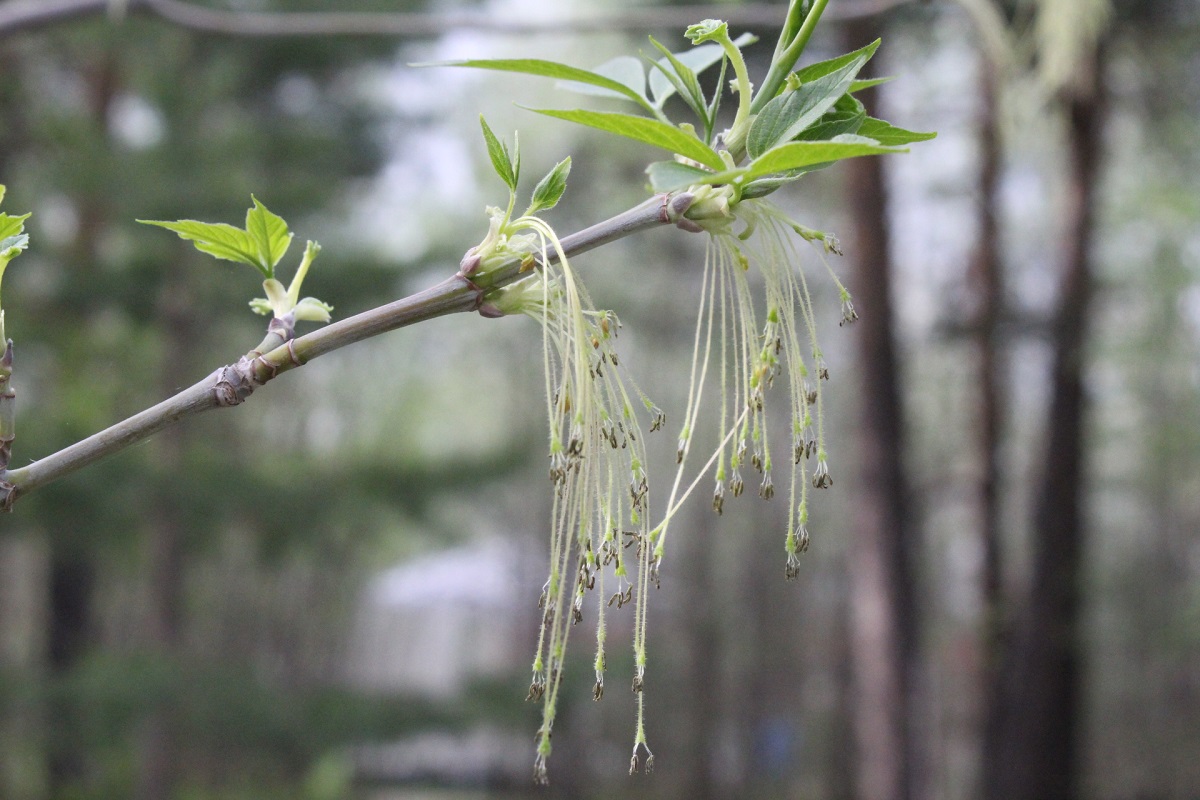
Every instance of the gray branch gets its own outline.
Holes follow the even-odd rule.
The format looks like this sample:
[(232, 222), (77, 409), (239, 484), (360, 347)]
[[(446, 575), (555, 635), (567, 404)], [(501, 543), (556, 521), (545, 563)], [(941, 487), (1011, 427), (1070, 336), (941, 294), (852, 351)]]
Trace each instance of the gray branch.
[[(257, 388), (282, 373), (303, 365), (312, 359), (350, 344), (428, 319), (478, 309), (486, 292), (515, 281), (520, 275), (520, 258), (487, 274), (485, 286), (457, 274), (419, 293), (330, 324), (266, 352), (252, 351), (233, 364), (221, 368), (176, 395), (102, 431), (27, 466), (0, 472), (0, 510), (9, 510), (20, 496), (143, 440), (180, 421), (207, 410), (240, 404)], [(561, 240), (565, 255), (574, 256), (642, 230), (669, 222), (666, 210), (666, 196), (660, 194), (623, 213)]]

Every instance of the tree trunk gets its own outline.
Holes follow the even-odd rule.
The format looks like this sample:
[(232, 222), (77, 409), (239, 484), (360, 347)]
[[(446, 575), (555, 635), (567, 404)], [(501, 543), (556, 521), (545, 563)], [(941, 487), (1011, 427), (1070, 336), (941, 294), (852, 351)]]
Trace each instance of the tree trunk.
[(1005, 404), (1005, 373), (998, 326), (1005, 313), (1005, 295), (999, 237), (998, 181), (1002, 158), (997, 111), (996, 72), (986, 58), (980, 66), (980, 95), (979, 138), (980, 160), (977, 216), (979, 233), (969, 275), (974, 303), (972, 329), (976, 349), (978, 393), (975, 426), (979, 472), (979, 532), (982, 555), (980, 583), (982, 605), (981, 636), (982, 668), (979, 679), (985, 699), (982, 724), (981, 775), (995, 769), (987, 764), (999, 752), (998, 689), (1003, 674), (1000, 667), (1011, 622), (1003, 591), (1002, 534), (1000, 492), (1001, 479), (1001, 430)]
[(1097, 53), (1091, 56), (1092, 91), (1075, 93), (1065, 100), (1068, 128), (1068, 195), (1065, 257), (1053, 333), (1053, 367), (1050, 404), (1039, 494), (1036, 500), (1033, 527), (1035, 549), (1030, 592), (1002, 670), (996, 707), (999, 741), (984, 777), (987, 798), (1050, 800), (1079, 796), (1078, 749), (1081, 720), (1080, 566), (1085, 532), (1082, 510), (1086, 399), (1083, 388), (1084, 346), (1086, 341), (1088, 302), (1094, 282), (1088, 250), (1094, 222), (1094, 202), (1101, 145), (1102, 109), (1096, 78)]
[[(859, 425), (861, 471), (856, 491), (852, 538), (848, 564), (851, 586), (851, 641), (855, 688), (854, 729), (856, 756), (857, 796), (866, 800), (900, 800), (911, 796), (914, 771), (911, 702), (916, 660), (917, 612), (910, 556), (913, 535), (903, 471), (904, 431), (893, 327), (887, 192), (880, 159), (856, 159), (847, 163), (851, 209), (855, 209), (850, 249), (854, 255), (853, 294), (862, 318), (855, 326), (859, 353), (861, 419)], [(845, 34), (856, 44), (877, 38), (879, 25), (872, 19), (847, 24)], [(869, 113), (874, 98), (864, 91)]]

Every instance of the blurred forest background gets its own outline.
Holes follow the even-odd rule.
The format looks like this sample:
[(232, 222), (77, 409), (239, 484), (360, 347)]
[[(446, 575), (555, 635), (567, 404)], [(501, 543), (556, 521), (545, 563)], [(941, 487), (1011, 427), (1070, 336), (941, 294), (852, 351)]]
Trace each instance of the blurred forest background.
[[(838, 329), (838, 295), (811, 260), (830, 371), (830, 460), (836, 482), (813, 509), (812, 544), (798, 580), (784, 582), (784, 503), (741, 498), (717, 518), (703, 497), (693, 502), (651, 605), (647, 732), (658, 763), (652, 777), (625, 776), (634, 725), (625, 611), (612, 614), (608, 694), (593, 704), (587, 633), (579, 634), (557, 723), (548, 796), (610, 798), (1194, 798), (1200, 796), (1200, 121), (1200, 10), (1192, 0), (988, 0), (833, 3), (805, 62), (883, 39), (874, 74), (898, 76), (871, 99), (898, 126), (940, 133), (907, 155), (861, 160), (807, 177), (778, 200), (799, 221), (840, 235), (847, 256), (833, 264), (853, 290), (861, 321)], [(330, 355), (275, 381), (244, 406), (203, 416), (27, 497), (0, 521), (0, 798), (212, 799), (530, 797), (536, 708), (523, 702), (535, 640), (549, 508), (539, 332), (527, 319), (440, 318)], [(38, 458), (148, 406), (253, 347), (263, 326), (244, 304), (259, 291), (251, 271), (215, 262), (136, 218), (241, 222), (251, 192), (325, 250), (305, 289), (335, 305), (338, 319), (444, 278), (487, 229), (483, 205), (504, 200), (477, 129), (481, 111), (499, 133), (519, 129), (529, 175), (574, 156), (566, 198), (548, 219), (567, 234), (644, 199), (644, 148), (547, 122), (513, 105), (564, 106), (576, 101), (544, 80), (405, 66), (417, 60), (536, 55), (591, 67), (616, 54), (648, 50), (647, 32), (679, 50), (693, 12), (609, 2), (355, 0), (337, 10), (451, 13), (485, 21), (408, 35), (256, 36), (198, 30), (153, 12), (177, 3), (0, 2), (0, 175), (8, 213), (31, 211), (32, 244), (4, 281), (8, 332), (16, 340), (17, 465)], [(622, 315), (622, 360), (677, 427), (683, 405), (703, 242), (672, 228), (627, 238), (575, 261), (598, 304)], [(276, 0), (196, 1), (228, 12), (325, 10), (330, 4)], [(732, 3), (710, 10), (760, 34), (758, 75), (778, 33)], [(673, 467), (674, 436), (654, 441), (652, 476)]]

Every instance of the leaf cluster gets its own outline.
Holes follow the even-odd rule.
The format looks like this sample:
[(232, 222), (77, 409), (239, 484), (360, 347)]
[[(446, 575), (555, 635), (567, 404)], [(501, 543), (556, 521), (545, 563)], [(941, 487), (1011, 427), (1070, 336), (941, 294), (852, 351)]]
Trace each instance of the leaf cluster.
[[(505, 220), (510, 219), (515, 202), (520, 173), (521, 161), (518, 136), (515, 132), (512, 151), (506, 143), (498, 138), (481, 114), (480, 123), (490, 159), (494, 169), (509, 190), (510, 195)], [(556, 164), (539, 182), (534, 189), (529, 206), (521, 216), (528, 217), (556, 206), (565, 191), (567, 178), (572, 160), (568, 157)]]
[[(710, 19), (687, 29), (695, 47), (674, 53), (651, 36), (655, 56), (619, 56), (589, 70), (542, 59), (477, 59), (449, 62), (443, 65), (519, 73), (559, 79), (559, 88), (636, 105), (641, 113), (564, 109), (531, 109), (538, 113), (645, 143), (670, 152), (672, 160), (652, 163), (647, 170), (653, 191), (667, 192), (701, 184), (734, 186), (739, 197), (762, 196), (805, 174), (846, 158), (904, 151), (905, 145), (934, 138), (935, 134), (906, 130), (869, 116), (855, 94), (886, 79), (859, 80), (858, 75), (878, 49), (878, 40), (849, 53), (791, 71), (825, 3), (793, 4), (766, 81), (755, 97), (738, 97), (738, 113), (731, 128), (717, 133), (716, 121), (727, 86), (724, 75), (732, 66), (734, 93), (752, 87), (740, 50), (757, 40), (748, 34), (731, 40), (725, 23)], [(497, 174), (513, 189), (519, 164), (485, 127), (485, 135)], [(677, 94), (695, 118), (693, 122), (675, 122), (666, 115), (666, 101)], [(721, 73), (711, 96), (706, 96), (698, 76), (719, 63)]]

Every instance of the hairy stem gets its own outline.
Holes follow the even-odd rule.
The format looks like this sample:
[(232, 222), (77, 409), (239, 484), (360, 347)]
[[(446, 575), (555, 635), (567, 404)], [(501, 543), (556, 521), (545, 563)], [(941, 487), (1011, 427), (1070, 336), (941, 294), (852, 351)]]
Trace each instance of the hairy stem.
[[(344, 319), (275, 347), (267, 353), (252, 351), (235, 363), (221, 368), (176, 395), (102, 431), (22, 468), (0, 471), (0, 510), (9, 510), (18, 497), (143, 440), (181, 420), (204, 411), (243, 402), (254, 389), (278, 375), (326, 353), (386, 332), (443, 315), (477, 309), (486, 293), (520, 278), (520, 257), (496, 269), (476, 283), (458, 274), (418, 293)], [(563, 254), (571, 257), (642, 230), (667, 222), (665, 195), (658, 195), (629, 210), (562, 239)]]

